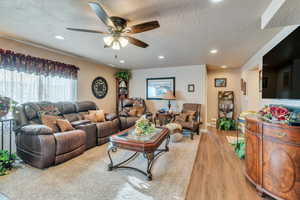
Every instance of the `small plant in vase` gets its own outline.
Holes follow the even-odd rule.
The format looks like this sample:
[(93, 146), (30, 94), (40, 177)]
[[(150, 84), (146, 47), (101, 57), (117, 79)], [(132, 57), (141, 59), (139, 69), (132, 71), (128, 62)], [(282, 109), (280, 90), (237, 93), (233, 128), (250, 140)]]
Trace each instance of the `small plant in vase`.
[(155, 131), (155, 127), (154, 124), (153, 124), (147, 119), (146, 118), (145, 114), (144, 116), (143, 116), (139, 119), (136, 121), (135, 126), (135, 132), (134, 130), (135, 135), (140, 136), (146, 136), (153, 133)]

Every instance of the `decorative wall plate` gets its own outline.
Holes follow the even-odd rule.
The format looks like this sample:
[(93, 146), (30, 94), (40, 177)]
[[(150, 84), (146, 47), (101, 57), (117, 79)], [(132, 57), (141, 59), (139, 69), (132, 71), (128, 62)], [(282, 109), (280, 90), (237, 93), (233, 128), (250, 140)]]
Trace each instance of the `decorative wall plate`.
[(98, 77), (93, 80), (91, 88), (94, 96), (99, 99), (101, 99), (105, 97), (108, 91), (108, 87), (107, 82), (103, 77)]

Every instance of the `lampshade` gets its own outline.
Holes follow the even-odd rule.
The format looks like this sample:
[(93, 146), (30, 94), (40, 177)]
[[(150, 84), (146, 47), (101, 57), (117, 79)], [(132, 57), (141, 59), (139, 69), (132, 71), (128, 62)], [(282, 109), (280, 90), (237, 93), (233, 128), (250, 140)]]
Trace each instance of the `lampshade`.
[(167, 100), (175, 100), (176, 98), (173, 94), (173, 92), (169, 90), (164, 94), (163, 94), (161, 98)]

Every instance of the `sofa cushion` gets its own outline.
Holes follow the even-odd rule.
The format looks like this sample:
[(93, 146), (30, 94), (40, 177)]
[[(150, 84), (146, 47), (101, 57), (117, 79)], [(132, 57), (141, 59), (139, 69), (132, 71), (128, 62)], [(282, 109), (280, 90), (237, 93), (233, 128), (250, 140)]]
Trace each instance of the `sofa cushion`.
[(96, 123), (97, 129), (97, 136), (100, 137), (104, 137), (112, 135), (112, 131), (113, 123), (110, 121), (104, 121), (106, 122)]
[(82, 118), (80, 114), (76, 113), (71, 113), (69, 114), (64, 114), (63, 117), (69, 121), (71, 122), (81, 120)]
[(61, 114), (57, 106), (54, 104), (50, 102), (41, 102), (36, 104), (39, 106), (38, 116), (41, 118), (42, 115), (50, 115), (57, 116)]
[(23, 104), (24, 112), (25, 115), (28, 120), (31, 120), (35, 118), (38, 118), (38, 113), (37, 113), (40, 109), (38, 105), (34, 103), (25, 103), (27, 104)]
[(21, 132), (22, 134), (31, 135), (49, 135), (53, 134), (53, 130), (49, 127), (44, 125), (35, 124), (37, 125), (28, 125), (24, 126), (21, 128)]
[(59, 110), (61, 114), (65, 114), (76, 113), (77, 111), (76, 104), (71, 102), (59, 102), (55, 104)]
[(74, 131), (70, 131), (61, 133), (55, 133), (54, 135), (56, 142), (56, 154), (57, 156), (62, 154), (70, 152), (78, 148), (83, 145), (85, 145), (86, 139), (86, 135), (84, 131), (80, 130), (72, 130)]
[(86, 112), (90, 110), (97, 110), (97, 107), (95, 103), (91, 101), (83, 101), (79, 102), (76, 102), (76, 103), (77, 112)]

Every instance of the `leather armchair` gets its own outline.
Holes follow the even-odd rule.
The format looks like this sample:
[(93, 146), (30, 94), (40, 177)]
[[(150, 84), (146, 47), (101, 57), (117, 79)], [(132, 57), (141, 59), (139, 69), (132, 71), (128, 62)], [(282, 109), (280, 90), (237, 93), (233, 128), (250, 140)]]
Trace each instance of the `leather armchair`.
[[(201, 104), (185, 103), (183, 106), (181, 113), (177, 116), (175, 118), (174, 122), (179, 124), (184, 128), (182, 129), (187, 129), (193, 132), (191, 134), (191, 139), (193, 139), (193, 134), (195, 133), (199, 134), (200, 130), (201, 120), (200, 122), (201, 112)], [(188, 113), (194, 113), (194, 115), (190, 118), (188, 119), (186, 114)], [(185, 116), (183, 119), (182, 116)]]
[[(120, 119), (121, 129), (122, 130), (132, 127), (139, 118), (142, 115), (146, 115), (147, 118), (151, 120), (152, 120), (152, 113), (148, 111), (146, 104), (144, 99), (140, 98), (128, 98), (126, 99), (121, 99), (119, 103), (119, 115)], [(130, 115), (130, 111), (136, 107), (142, 107), (144, 112), (139, 115), (134, 116)]]

